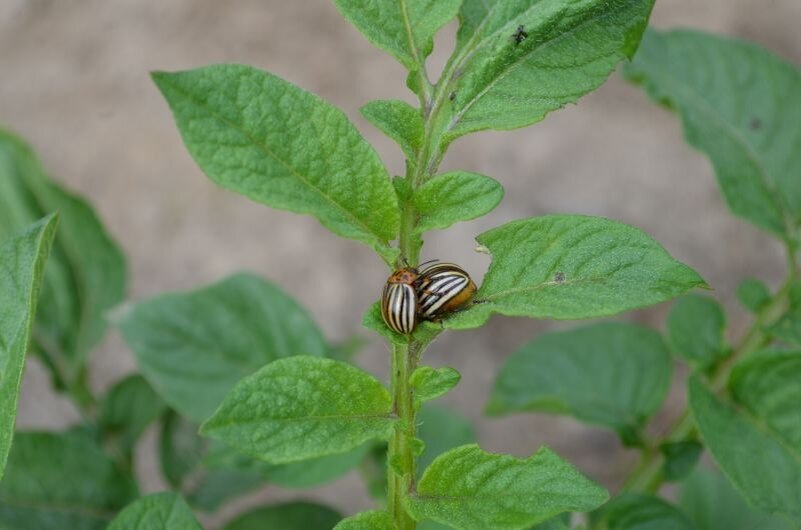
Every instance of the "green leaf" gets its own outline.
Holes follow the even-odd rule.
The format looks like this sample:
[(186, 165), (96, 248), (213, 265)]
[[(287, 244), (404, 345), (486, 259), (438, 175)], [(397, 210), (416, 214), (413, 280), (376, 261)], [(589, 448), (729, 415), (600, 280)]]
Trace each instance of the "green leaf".
[(634, 61), (625, 71), (628, 78), (642, 85), (652, 98), (673, 108), (681, 117), (687, 142), (707, 155), (714, 166), (719, 185), (732, 212), (777, 235), (787, 237), (787, 225), (801, 221), (801, 152), (793, 138), (801, 118), (801, 73), (797, 68), (766, 50), (750, 43), (691, 31), (654, 32), (649, 30)]
[(752, 356), (736, 365), (730, 376), (729, 387), (734, 400), (746, 408), (756, 417), (764, 420), (773, 435), (787, 443), (801, 458), (801, 351), (770, 351)]
[(193, 507), (208, 512), (215, 512), (228, 501), (235, 498), (249, 493), (266, 484), (258, 473), (233, 470), (212, 470), (207, 472), (203, 472), (192, 486), (188, 494), (188, 500)]
[(400, 100), (374, 100), (360, 108), (361, 114), (373, 125), (400, 145), (408, 160), (415, 161), (423, 141), (424, 129), (423, 119), (419, 110)]
[(468, 444), (475, 443), (476, 439), (474, 428), (468, 419), (452, 410), (444, 407), (426, 404), (420, 411), (417, 417), (419, 423), (418, 434), (425, 444), (425, 450), (417, 461), (418, 469), (421, 473), (440, 455), (456, 447)]
[(466, 445), (447, 452), (440, 456), (426, 469), (415, 493), (407, 498), (406, 507), (415, 520), (429, 519), (464, 530), (507, 530), (524, 529), (566, 511), (587, 511), (597, 508), (609, 497), (606, 491), (583, 476), (570, 465), (545, 447), (527, 459), (519, 459), (511, 456), (486, 453), (476, 445)]
[(342, 520), (334, 528), (334, 530), (394, 530), (396, 527), (390, 514), (386, 511), (372, 510), (370, 511), (362, 512)]
[(164, 492), (146, 496), (137, 500), (122, 510), (109, 526), (107, 530), (154, 530), (158, 529), (173, 530), (203, 530), (195, 518), (186, 502), (179, 494), (172, 492)]
[(690, 402), (696, 422), (707, 447), (724, 473), (751, 505), (767, 513), (785, 514), (797, 523), (801, 522), (801, 489), (797, 487), (801, 482), (801, 452), (789, 446), (758, 420), (719, 400), (694, 377), (690, 382)]
[(691, 294), (681, 298), (673, 304), (667, 320), (667, 336), (673, 352), (691, 364), (702, 369), (707, 368), (728, 352), (724, 336), (726, 321), (723, 309), (717, 301), (705, 296)]
[(736, 290), (736, 295), (741, 304), (750, 311), (756, 313), (770, 301), (771, 295), (769, 288), (762, 281), (752, 278), (748, 278), (739, 284)]
[(58, 222), (58, 214), (53, 214), (32, 225), (26, 230), (0, 244), (0, 404), (0, 478), (2, 478), (13, 439), (19, 394), (26, 356), (36, 312), (37, 303), (43, 278), (43, 274)]
[(50, 180), (31, 149), (15, 136), (0, 130), (0, 240), (7, 238), (53, 211), (59, 211), (59, 229), (48, 259), (33, 335), (34, 348), (60, 383), (72, 384), (83, 368), (89, 351), (102, 339), (106, 328), (105, 313), (123, 300), (126, 282), (126, 268), (123, 256), (88, 203)]
[(224, 442), (244, 453), (270, 463), (286, 463), (346, 452), (370, 440), (385, 440), (391, 435), (395, 421), (392, 415), (392, 400), (387, 390), (377, 379), (356, 367), (334, 360), (304, 356), (298, 356), (275, 361), (238, 383), (225, 399), (213, 416), (202, 425), (201, 433)]
[(481, 217), (495, 208), (503, 198), (504, 191), (500, 183), (486, 176), (462, 171), (455, 171), (438, 176), (422, 185), (416, 190), (413, 201), (420, 218), (416, 231), (421, 233), (434, 229), (444, 229), (460, 221), (465, 221)]
[(679, 504), (682, 510), (693, 522), (698, 530), (791, 530), (791, 524), (779, 517), (765, 515), (750, 508), (726, 479), (720, 475), (705, 469), (699, 468), (682, 483), (679, 496)]
[(336, 234), (371, 246), (390, 262), (397, 252), (386, 244), (397, 236), (400, 222), (396, 198), (385, 169), (376, 153), (341, 111), (317, 97), (275, 76), (251, 67), (236, 65), (217, 65), (176, 73), (154, 72), (153, 79), (170, 105), (187, 148), (199, 166), (217, 184), (272, 207), (315, 216), (323, 225)]
[(49, 433), (22, 433), (17, 434), (8, 462), (6, 473), (0, 485), (0, 528), (12, 528), (16, 530), (41, 530), (47, 528), (77, 530), (98, 530), (105, 529), (113, 514), (137, 496), (136, 486), (131, 477), (120, 472), (104, 453), (90, 440), (83, 436)]
[(443, 321), (446, 328), (463, 329), (481, 327), (492, 313), (539, 318), (574, 319), (600, 317), (659, 303), (683, 293), (696, 286), (705, 286), (703, 279), (693, 270), (675, 260), (658, 244), (639, 229), (603, 218), (574, 215), (552, 215), (511, 222), (479, 235), (476, 240), (492, 254), (492, 262), (481, 287), (475, 296), (476, 305)]
[(526, 411), (540, 411), (571, 415), (583, 421), (603, 425), (616, 430), (627, 442), (636, 442), (638, 433), (651, 415), (655, 413), (663, 402), (670, 383), (672, 369), (670, 355), (660, 335), (656, 332), (647, 328), (623, 323), (599, 323), (561, 332), (544, 333), (511, 356), (499, 372), (487, 409), (490, 414), (503, 414)]
[(155, 393), (152, 388), (141, 375), (133, 374), (117, 382), (107, 393), (100, 404), (100, 426), (106, 433), (116, 439), (125, 453), (130, 454), (139, 438), (151, 423), (155, 421), (167, 411), (166, 405)]
[[(457, 46), (455, 79), (450, 80), (455, 96), (452, 103), (452, 118), (446, 129), (447, 141), (471, 132), (486, 129), (513, 129), (540, 121), (549, 112), (576, 101), (602, 84), (621, 60), (631, 57), (636, 49), (653, 5), (653, 0), (580, 0), (568, 2), (561, 0), (488, 0), (465, 0), (460, 15), (461, 24)], [(518, 32), (520, 25), (527, 37)]]
[(240, 516), (223, 526), (223, 530), (266, 530), (270, 529), (291, 530), (299, 530), (326, 529), (333, 528), (342, 517), (339, 513), (325, 506), (308, 502), (293, 502), (257, 508)]
[(158, 444), (159, 458), (162, 474), (169, 484), (175, 489), (183, 491), (182, 486), (187, 477), (198, 465), (205, 451), (206, 442), (197, 433), (199, 427), (171, 410), (162, 418)]
[(343, 475), (358, 465), (371, 449), (371, 444), (365, 444), (347, 452), (287, 464), (273, 465), (248, 457), (221, 443), (216, 443), (211, 446), (203, 461), (206, 467), (213, 471), (220, 470), (236, 470), (249, 474), (253, 473), (257, 475), (265, 482), (292, 489), (304, 489), (327, 483)]
[(212, 414), (218, 405), (239, 380), (274, 360), (294, 355), (325, 355), (327, 347), (319, 330), (301, 306), (277, 287), (253, 275), (237, 274), (193, 292), (163, 295), (129, 306), (117, 316), (117, 324), (126, 342), (135, 354), (142, 373), (161, 397), (174, 409), (196, 422), (202, 421)]
[(693, 524), (679, 509), (657, 497), (639, 493), (629, 492), (614, 499), (602, 509), (598, 520), (599, 528), (611, 530), (696, 530)]
[(421, 69), (425, 59), (433, 49), (433, 38), (437, 31), (457, 15), (462, 0), (334, 0), (335, 5), (344, 18), (351, 22), (371, 43), (391, 54), (408, 69), (414, 71)]
[(780, 317), (779, 320), (769, 327), (768, 331), (772, 337), (785, 343), (793, 345), (801, 345), (801, 282), (797, 282), (792, 285), (789, 294), (789, 306), (785, 314)]
[(698, 462), (703, 451), (703, 447), (699, 442), (693, 441), (679, 441), (677, 442), (663, 443), (660, 448), (665, 460), (663, 466), (662, 472), (666, 481), (673, 482), (683, 479), (692, 472)]
[(435, 368), (428, 366), (419, 366), (412, 374), (409, 380), (410, 385), (413, 389), (415, 401), (419, 404), (425, 401), (433, 400), (446, 394), (459, 383), (461, 376), (455, 369), (448, 367)]

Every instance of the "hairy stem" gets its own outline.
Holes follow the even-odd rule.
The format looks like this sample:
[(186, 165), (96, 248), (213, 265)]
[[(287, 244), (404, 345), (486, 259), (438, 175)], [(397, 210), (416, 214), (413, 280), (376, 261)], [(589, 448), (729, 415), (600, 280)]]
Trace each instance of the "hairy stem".
[[(790, 290), (799, 275), (793, 250), (788, 247), (788, 271), (784, 283), (772, 298), (757, 314), (752, 324), (729, 356), (723, 359), (713, 368), (708, 377), (711, 389), (718, 394), (722, 393), (725, 389), (731, 370), (738, 361), (752, 354), (770, 343), (770, 337), (764, 329), (774, 323), (786, 309)], [(624, 489), (644, 491), (653, 493), (658, 491), (664, 481), (663, 471), (664, 457), (657, 442), (644, 450), (641, 462), (627, 480)], [(695, 436), (695, 425), (688, 404), (662, 441), (671, 442), (682, 441)]]
[(409, 378), (417, 363), (414, 344), (411, 340), (409, 344), (393, 345), (391, 390), (394, 398), (395, 412), (401, 421), (389, 443), (388, 466), (388, 499), (389, 509), (398, 530), (415, 530), (416, 524), (403, 507), (403, 497), (413, 490), (416, 471), (416, 457), (413, 451), (412, 441), (416, 436), (416, 416), (413, 404), (412, 392), (409, 383)]

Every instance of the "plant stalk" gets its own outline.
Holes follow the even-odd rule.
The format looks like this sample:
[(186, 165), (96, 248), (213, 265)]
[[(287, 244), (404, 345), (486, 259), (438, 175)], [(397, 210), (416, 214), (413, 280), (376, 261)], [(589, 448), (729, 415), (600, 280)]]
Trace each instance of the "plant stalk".
[(413, 441), (416, 436), (416, 413), (413, 402), (412, 391), (409, 384), (409, 377), (417, 365), (416, 343), (411, 339), (408, 344), (394, 345), (392, 352), (392, 367), (391, 390), (394, 400), (395, 412), (399, 418), (399, 423), (389, 444), (388, 463), (388, 504), (397, 530), (415, 530), (416, 524), (403, 507), (403, 497), (414, 489), (416, 470), (416, 456), (413, 451)]
[[(791, 287), (798, 277), (798, 269), (793, 250), (788, 247), (788, 269), (785, 281), (771, 300), (759, 310), (752, 324), (729, 356), (721, 360), (711, 371), (708, 376), (709, 383), (713, 392), (719, 395), (724, 391), (731, 371), (738, 361), (752, 354), (770, 343), (770, 336), (765, 332), (765, 328), (774, 323), (786, 309)], [(664, 481), (663, 471), (664, 457), (657, 442), (644, 450), (641, 462), (625, 483), (624, 490), (635, 490), (656, 493)], [(695, 435), (695, 424), (688, 404), (663, 440), (667, 442), (675, 442), (685, 440)]]

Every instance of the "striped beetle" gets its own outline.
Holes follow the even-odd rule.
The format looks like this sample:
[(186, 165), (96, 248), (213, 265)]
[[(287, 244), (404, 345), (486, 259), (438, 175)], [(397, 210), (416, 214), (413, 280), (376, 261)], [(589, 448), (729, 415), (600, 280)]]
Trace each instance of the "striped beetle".
[(437, 320), (447, 313), (460, 310), (471, 300), (477, 289), (476, 285), (466, 272), (460, 267), (452, 263), (435, 263), (422, 269), (416, 281), (418, 301), (418, 312), (421, 318), (432, 320)]
[(388, 278), (383, 291), (381, 302), (381, 311), (383, 319), (389, 328), (400, 334), (409, 334), (413, 332), (417, 324), (418, 304), (417, 284), (419, 276), (418, 269), (407, 267), (396, 271)]

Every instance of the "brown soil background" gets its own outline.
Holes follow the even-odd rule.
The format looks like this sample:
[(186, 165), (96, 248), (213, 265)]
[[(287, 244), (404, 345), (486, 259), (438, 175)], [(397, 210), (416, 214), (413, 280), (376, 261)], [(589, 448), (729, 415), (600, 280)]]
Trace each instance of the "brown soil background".
[[(394, 173), (404, 170), (399, 150), (361, 118), (356, 109), (373, 98), (400, 98), (411, 101), (400, 65), (365, 41), (326, 0), (283, 1), (279, 0), (3, 0), (0, 4), (0, 123), (29, 140), (57, 180), (89, 197), (126, 254), (130, 265), (130, 299), (141, 299), (165, 291), (191, 289), (246, 268), (277, 283), (303, 303), (333, 341), (359, 332), (371, 339), (359, 363), (385, 378), (389, 356), (384, 345), (360, 327), (361, 314), (378, 295), (387, 270), (364, 246), (332, 236), (312, 218), (271, 210), (216, 187), (201, 174), (183, 147), (169, 111), (146, 74), (152, 69), (176, 70), (223, 62), (249, 63), (277, 74), (344, 108)], [(734, 288), (744, 277), (757, 276), (775, 285), (784, 272), (781, 249), (764, 234), (730, 215), (720, 198), (708, 160), (685, 145), (676, 118), (650, 103), (641, 92), (614, 75), (601, 89), (528, 130), (474, 134), (455, 143), (442, 168), (473, 170), (495, 177), (506, 186), (506, 198), (499, 208), (485, 218), (431, 234), (423, 255), (459, 262), (479, 278), (487, 266), (487, 257), (474, 253), (474, 235), (508, 220), (551, 213), (580, 213), (605, 216), (642, 227), (677, 257), (699, 271), (716, 290), (712, 294), (728, 308), (734, 337), (748, 320), (734, 298)], [(613, 434), (563, 418), (541, 415), (520, 415), (502, 419), (484, 419), (481, 413), (497, 369), (512, 351), (544, 330), (570, 327), (575, 324), (496, 317), (482, 330), (445, 334), (426, 355), (428, 363), (453, 365), (463, 373), (463, 381), (443, 402), (474, 420), (482, 447), (524, 456), (546, 443), (610, 488), (617, 485), (637, 456), (620, 448)], [(801, 3), (797, 0), (658, 0), (651, 22), (658, 27), (691, 27), (753, 40), (801, 65)], [(18, 421), (20, 429), (59, 428), (78, 420), (71, 405), (50, 392), (43, 369), (31, 360), (25, 378)], [(332, 485), (305, 492), (286, 492), (270, 486), (225, 508), (225, 514), (250, 505), (297, 497), (322, 500), (350, 514), (371, 504), (357, 475), (353, 473)], [(99, 391), (135, 367), (133, 357), (114, 331), (93, 354), (92, 385)], [(152, 456), (155, 433), (149, 433), (139, 455), (138, 471), (148, 493), (164, 487)], [(439, 39), (431, 63), (433, 73), (445, 62), (455, 27), (451, 25)], [(624, 317), (661, 328), (668, 306), (664, 305)], [(661, 422), (671, 418), (683, 400), (678, 388)]]

